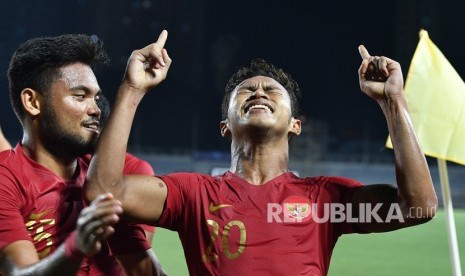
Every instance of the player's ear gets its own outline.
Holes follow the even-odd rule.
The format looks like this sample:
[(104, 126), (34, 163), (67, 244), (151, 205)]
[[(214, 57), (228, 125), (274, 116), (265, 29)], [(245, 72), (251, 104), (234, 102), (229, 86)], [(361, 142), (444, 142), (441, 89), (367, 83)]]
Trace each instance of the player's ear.
[(289, 135), (292, 136), (296, 136), (300, 135), (301, 131), (301, 120), (297, 119), (296, 119), (293, 117), (292, 116), (290, 121), (289, 128)]
[(220, 129), (222, 137), (230, 137), (231, 135), (228, 125), (228, 121), (227, 119), (220, 121)]
[(20, 95), (22, 104), (25, 111), (27, 113), (33, 116), (39, 115), (40, 111), (41, 103), (40, 98), (41, 100), (41, 96), (37, 91), (33, 90), (35, 89), (25, 88), (21, 93)]

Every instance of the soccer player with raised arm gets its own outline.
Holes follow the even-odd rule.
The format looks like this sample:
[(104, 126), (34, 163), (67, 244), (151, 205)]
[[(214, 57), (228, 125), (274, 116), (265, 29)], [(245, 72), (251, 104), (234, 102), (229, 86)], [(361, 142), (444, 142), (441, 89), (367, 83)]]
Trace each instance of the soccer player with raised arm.
[[(418, 142), (409, 116), (403, 88), (403, 81), (400, 64), (386, 57), (370, 56), (363, 46), (358, 47), (363, 61), (359, 70), (360, 89), (376, 101), (385, 115), (389, 132), (393, 141), (396, 166), (397, 187), (385, 184), (365, 185), (349, 178), (324, 176), (300, 178), (288, 171), (289, 139), (301, 133), (301, 123), (298, 118), (298, 84), (284, 71), (262, 60), (254, 60), (250, 66), (238, 70), (227, 83), (223, 104), (223, 119), (220, 123), (220, 135), (231, 138), (231, 166), (223, 175), (213, 176), (196, 173), (175, 173), (164, 176), (123, 176), (124, 156), (132, 122), (139, 103), (150, 89), (160, 84), (166, 77), (172, 61), (164, 47), (168, 32), (163, 31), (156, 42), (131, 54), (123, 80), (119, 89), (112, 113), (99, 141), (96, 153), (92, 159), (85, 189), (88, 201), (102, 193), (110, 192), (122, 202), (125, 216), (130, 220), (158, 225), (178, 232), (182, 243), (190, 275), (327, 275), (332, 251), (339, 236), (346, 233), (384, 232), (424, 223), (433, 217), (437, 202), (427, 163)], [(355, 206), (350, 217), (362, 217), (366, 210), (356, 207), (378, 205), (376, 220), (324, 220), (325, 206)], [(410, 216), (411, 208), (423, 211), (424, 217)], [(170, 135), (160, 130), (159, 135)]]

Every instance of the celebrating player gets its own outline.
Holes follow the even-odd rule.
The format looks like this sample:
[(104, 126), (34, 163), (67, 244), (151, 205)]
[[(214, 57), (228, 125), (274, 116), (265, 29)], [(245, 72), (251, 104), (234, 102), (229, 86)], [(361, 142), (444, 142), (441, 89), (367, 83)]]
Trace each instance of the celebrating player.
[[(301, 123), (297, 118), (298, 84), (284, 71), (262, 60), (254, 60), (249, 67), (242, 68), (233, 75), (227, 84), (223, 104), (223, 119), (220, 123), (221, 136), (231, 138), (231, 167), (224, 175), (212, 176), (195, 173), (176, 173), (158, 177), (136, 176), (123, 176), (124, 156), (132, 122), (138, 105), (148, 90), (156, 86), (166, 78), (171, 61), (164, 47), (168, 34), (164, 30), (155, 43), (133, 52), (129, 59), (123, 81), (119, 89), (113, 111), (99, 141), (96, 153), (92, 159), (85, 189), (88, 201), (102, 193), (110, 192), (122, 202), (125, 215), (128, 219), (156, 224), (178, 232), (183, 245), (189, 272), (193, 275), (327, 275), (333, 246), (341, 234), (356, 232), (363, 233), (389, 231), (426, 222), (434, 215), (434, 211), (425, 217), (409, 217), (410, 208), (429, 210), (436, 209), (437, 201), (426, 161), (413, 130), (406, 104), (400, 65), (389, 58), (370, 56), (362, 45), (359, 49), (362, 59), (359, 76), (361, 90), (377, 102), (384, 113), (393, 142), (396, 161), (397, 187), (381, 184), (365, 186), (355, 180), (339, 177), (311, 177), (301, 178), (288, 171), (289, 139), (301, 133)], [(324, 208), (311, 208), (330, 205), (355, 206), (350, 218), (363, 216), (362, 206), (375, 205), (380, 206), (375, 220), (322, 220)], [(160, 130), (158, 135), (171, 135)]]

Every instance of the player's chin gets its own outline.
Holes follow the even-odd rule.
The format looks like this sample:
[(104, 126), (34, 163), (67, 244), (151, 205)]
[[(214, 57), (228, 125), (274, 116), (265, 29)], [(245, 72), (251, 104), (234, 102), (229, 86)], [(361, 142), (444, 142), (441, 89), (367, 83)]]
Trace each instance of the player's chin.
[(277, 127), (277, 125), (275, 121), (271, 120), (249, 120), (246, 125), (248, 129), (252, 130), (261, 131), (265, 131), (273, 129)]
[(80, 147), (83, 152), (85, 152), (85, 154), (92, 153), (96, 150), (97, 145), (99, 136), (97, 135), (83, 135), (85, 136), (81, 136), (80, 143)]
[(84, 130), (80, 132), (81, 139), (88, 143), (96, 142), (98, 139), (100, 135), (100, 130), (92, 129), (88, 128), (84, 128)]

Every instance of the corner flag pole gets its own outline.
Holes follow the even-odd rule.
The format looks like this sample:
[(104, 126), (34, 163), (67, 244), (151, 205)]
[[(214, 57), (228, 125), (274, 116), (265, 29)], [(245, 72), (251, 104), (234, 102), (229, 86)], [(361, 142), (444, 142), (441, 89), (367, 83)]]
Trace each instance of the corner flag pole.
[(445, 213), (446, 224), (448, 233), (448, 239), (453, 271), (453, 276), (462, 276), (457, 237), (453, 209), (452, 201), (448, 176), (446, 160), (438, 158), (438, 166), (439, 172), (442, 191), (442, 195)]

